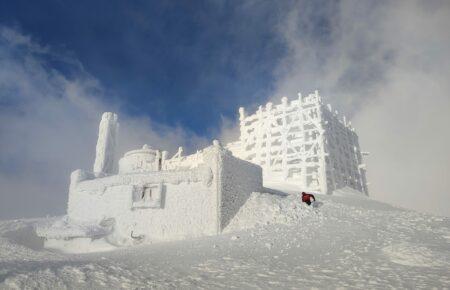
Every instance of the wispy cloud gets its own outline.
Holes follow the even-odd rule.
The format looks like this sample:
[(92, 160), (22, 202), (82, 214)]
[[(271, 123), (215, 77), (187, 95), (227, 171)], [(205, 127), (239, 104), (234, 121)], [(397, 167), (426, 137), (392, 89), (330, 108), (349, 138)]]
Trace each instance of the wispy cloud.
[(318, 88), (332, 103), (352, 117), (364, 149), (372, 153), (367, 159), (371, 196), (381, 199), (413, 209), (450, 215), (450, 182), (448, 176), (450, 169), (450, 131), (448, 127), (450, 122), (450, 38), (447, 30), (450, 25), (450, 5), (445, 1), (381, 1), (377, 2), (342, 1), (318, 7), (299, 2), (293, 5), (289, 16), (279, 24), (279, 33), (283, 35), (289, 52), (276, 70), (277, 86), (274, 95), (291, 95), (298, 90), (305, 92)]
[(149, 118), (134, 118), (120, 111), (121, 105), (117, 98), (108, 98), (106, 91), (98, 81), (86, 72), (77, 60), (69, 56), (54, 52), (50, 47), (43, 46), (18, 30), (7, 27), (0, 27), (0, 218), (29, 217), (64, 213), (66, 208), (68, 179), (71, 171), (77, 168), (90, 169), (94, 160), (96, 136), (102, 111), (118, 111), (121, 124), (121, 153), (146, 143), (158, 148), (162, 148), (174, 151), (177, 146), (186, 146), (189, 150), (205, 144), (207, 140), (179, 127), (171, 127), (155, 123)]

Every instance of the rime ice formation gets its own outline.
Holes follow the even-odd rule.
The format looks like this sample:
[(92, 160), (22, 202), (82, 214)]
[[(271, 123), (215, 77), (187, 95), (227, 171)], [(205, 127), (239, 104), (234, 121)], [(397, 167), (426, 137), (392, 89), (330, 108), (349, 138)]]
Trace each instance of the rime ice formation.
[(101, 119), (94, 174), (80, 169), (71, 173), (67, 217), (38, 226), (37, 233), (46, 238), (47, 247), (69, 249), (88, 244), (94, 241), (116, 245), (124, 245), (147, 242), (174, 240), (221, 233), (248, 198), (252, 192), (262, 189), (262, 171), (261, 167), (235, 157), (217, 141), (210, 146), (191, 155), (183, 156), (181, 147), (171, 159), (167, 158), (168, 152), (153, 149), (146, 145), (140, 149), (129, 151), (120, 159), (118, 174), (114, 174), (116, 134), (117, 134), (117, 114), (105, 113)]
[(99, 127), (99, 132), (97, 144), (96, 149), (96, 156), (94, 165), (93, 172), (97, 174), (109, 174), (116, 173), (117, 169), (117, 162), (116, 158), (118, 127), (119, 129), (118, 119), (117, 115), (113, 113), (109, 112), (105, 112), (102, 117)]
[[(248, 219), (252, 203), (257, 205), (262, 199), (252, 197), (248, 206), (243, 206), (253, 192), (259, 192), (264, 182), (298, 186), (304, 190), (339, 195), (341, 191), (347, 193), (368, 194), (365, 170), (357, 135), (346, 118), (340, 119), (329, 105), (324, 105), (317, 92), (290, 102), (285, 96), (279, 105), (268, 103), (264, 109), (261, 105), (255, 114), (246, 117), (244, 109), (239, 108), (241, 139), (224, 147), (216, 140), (208, 147), (185, 157), (182, 146), (170, 159), (167, 151), (156, 150), (145, 144), (142, 148), (126, 152), (117, 163), (118, 117), (113, 113), (104, 113), (100, 123), (94, 168), (93, 172), (78, 170), (71, 173), (67, 217), (39, 226), (37, 232), (46, 239), (46, 246), (54, 248), (75, 248), (79, 245), (87, 245), (94, 242), (105, 248), (112, 245), (126, 245), (145, 242), (175, 240), (222, 233), (229, 226), (229, 230), (246, 227), (241, 224), (255, 224)], [(286, 199), (285, 209), (290, 209), (289, 215), (277, 216), (279, 205), (268, 207), (264, 214), (273, 210), (273, 217), (262, 221), (298, 219), (302, 216), (299, 207), (288, 207), (294, 198)]]
[(337, 111), (332, 110), (331, 105), (324, 105), (318, 91), (307, 96), (298, 95), (298, 99), (289, 102), (287, 98), (283, 96), (281, 104), (275, 105), (269, 102), (265, 107), (260, 106), (255, 114), (247, 116), (243, 107), (239, 109), (240, 119), (240, 137), (239, 141), (228, 144), (227, 148), (232, 151), (235, 156), (259, 165), (263, 168), (264, 182), (278, 182), (295, 184), (305, 190), (331, 194), (334, 190), (345, 187), (349, 187), (368, 195), (365, 166), (361, 157), (366, 153), (361, 152), (357, 134), (345, 117), (339, 119)]

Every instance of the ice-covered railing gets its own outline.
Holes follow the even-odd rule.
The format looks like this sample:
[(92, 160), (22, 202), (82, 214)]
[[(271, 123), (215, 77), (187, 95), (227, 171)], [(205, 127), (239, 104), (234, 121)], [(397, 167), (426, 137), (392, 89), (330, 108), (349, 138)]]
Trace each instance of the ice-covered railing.
[[(257, 111), (250, 115), (246, 115), (245, 109), (242, 106), (239, 110), (241, 125), (248, 126), (257, 121), (261, 118), (269, 115), (276, 116), (286, 113), (288, 116), (292, 113), (296, 113), (298, 110), (300, 108), (304, 110), (314, 106), (319, 105), (323, 106), (322, 98), (319, 94), (318, 89), (314, 93), (304, 96), (300, 93), (298, 93), (298, 98), (294, 100), (289, 101), (288, 97), (282, 97), (281, 104), (274, 105), (272, 102), (268, 102), (265, 106), (259, 106)], [(337, 121), (346, 127), (353, 130), (351, 122), (347, 122), (347, 118), (344, 114), (341, 119), (338, 111), (332, 108), (331, 104), (327, 104), (325, 107), (332, 115)]]
[(176, 154), (170, 159), (165, 160), (165, 161), (162, 166), (163, 171), (164, 170), (172, 170), (189, 169), (198, 167), (200, 164), (204, 163), (203, 155), (203, 151), (201, 150), (200, 150), (193, 154), (185, 156), (182, 155), (183, 151), (183, 147), (179, 147), (179, 148)]
[(178, 184), (182, 182), (202, 182), (205, 184), (209, 184), (212, 178), (210, 169), (205, 166), (198, 166), (200, 167), (174, 171), (160, 171), (140, 173), (117, 175), (113, 175), (100, 178), (88, 179), (80, 178), (77, 176), (84, 173), (76, 171), (72, 174), (72, 179), (76, 181), (71, 185), (76, 186), (76, 190), (103, 193), (105, 188), (114, 186), (136, 184), (148, 184), (165, 183)]

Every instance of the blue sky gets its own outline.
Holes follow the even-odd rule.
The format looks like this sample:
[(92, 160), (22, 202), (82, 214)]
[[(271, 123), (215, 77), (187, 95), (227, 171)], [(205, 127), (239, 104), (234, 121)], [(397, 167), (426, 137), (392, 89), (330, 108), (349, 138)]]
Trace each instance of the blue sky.
[[(273, 89), (273, 72), (280, 59), (286, 52), (286, 46), (274, 28), (286, 12), (286, 4), (274, 7), (265, 1), (243, 4), (232, 1), (49, 1), (2, 1), (0, 5), (0, 19), (2, 24), (17, 28), (38, 42), (79, 60), (87, 72), (96, 77), (109, 92), (104, 96), (119, 98), (122, 102), (122, 109), (133, 115), (148, 115), (157, 122), (173, 125), (180, 124), (200, 135), (210, 136), (221, 120), (220, 115), (234, 119), (238, 106), (248, 106), (257, 101), (265, 101)], [(55, 68), (65, 71), (55, 63)]]
[(447, 30), (450, 25), (450, 4), (444, 0), (357, 1), (353, 0), (220, 1), (42, 1), (0, 0), (0, 219), (65, 213), (70, 172), (78, 168), (91, 170), (94, 157), (99, 118), (105, 110), (119, 113), (121, 153), (147, 144), (174, 153), (180, 145), (188, 152), (203, 148), (216, 137), (224, 142), (235, 140), (239, 134), (237, 111), (241, 105), (251, 112), (268, 101), (279, 102), (282, 96), (296, 98), (297, 91), (306, 94), (318, 89), (323, 98), (351, 120), (359, 136), (362, 149), (372, 153), (366, 160), (371, 197), (413, 209), (450, 215), (450, 178), (450, 129), (450, 38)]

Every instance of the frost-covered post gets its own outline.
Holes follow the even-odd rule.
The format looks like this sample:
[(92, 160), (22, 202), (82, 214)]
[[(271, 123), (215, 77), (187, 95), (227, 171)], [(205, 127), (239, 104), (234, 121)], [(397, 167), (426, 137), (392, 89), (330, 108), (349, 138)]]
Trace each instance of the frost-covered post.
[[(297, 111), (298, 115), (298, 122), (299, 126), (301, 129), (300, 131), (302, 135), (301, 136), (301, 140), (304, 141), (305, 137), (304, 133), (305, 121), (303, 106), (303, 98), (301, 93), (299, 91), (298, 96), (298, 107)], [(307, 173), (308, 163), (303, 160), (300, 165), (301, 175), (301, 180), (300, 184), (304, 187), (306, 188), (308, 185), (307, 177)], [(305, 151), (305, 146), (302, 146), (300, 151), (300, 155), (303, 153), (302, 150)]]
[(269, 101), (266, 105), (266, 113), (267, 115), (265, 125), (266, 126), (265, 131), (267, 136), (266, 149), (265, 167), (268, 168), (270, 167), (272, 155), (271, 157), (271, 146), (272, 132), (271, 128), (272, 118), (272, 108), (273, 104)]
[(161, 156), (162, 168), (161, 166), (162, 170), (166, 170), (167, 169), (166, 162), (168, 158), (168, 151), (162, 151)]
[(239, 120), (242, 122), (245, 118), (245, 109), (242, 107), (240, 107), (239, 110), (239, 116), (240, 114)]
[(281, 131), (282, 137), (281, 142), (282, 140), (282, 162), (283, 178), (285, 181), (288, 177), (287, 158), (287, 151), (288, 147), (287, 140), (288, 127), (287, 118), (288, 101), (287, 97), (283, 97), (281, 100), (282, 104), (282, 126)]
[(258, 119), (257, 128), (256, 126), (257, 138), (256, 142), (257, 154), (256, 156), (258, 163), (261, 163), (262, 159), (262, 147), (264, 128), (263, 130), (264, 123), (264, 119), (262, 106), (259, 106), (257, 113)]
[(322, 112), (323, 108), (321, 100), (319, 95), (318, 90), (315, 90), (315, 95), (317, 99), (317, 108), (318, 120), (319, 120), (318, 124), (320, 124), (319, 129), (318, 127), (319, 133), (318, 138), (320, 139), (320, 143), (319, 147), (318, 158), (320, 164), (320, 168), (318, 172), (319, 176), (319, 185), (323, 193), (328, 193), (327, 178), (327, 170), (326, 155), (325, 148), (326, 142), (325, 131), (323, 127), (323, 121)]
[(246, 117), (245, 113), (245, 109), (242, 107), (239, 108), (239, 112), (240, 130), (240, 141), (243, 142), (244, 142), (244, 136), (245, 132), (243, 131), (244, 125), (245, 124), (244, 121)]
[(118, 131), (119, 127), (118, 118), (117, 114), (110, 112), (104, 112), (99, 127), (98, 141), (97, 141), (95, 162), (93, 168), (93, 170), (96, 175), (105, 174), (111, 174), (117, 172), (117, 143)]

